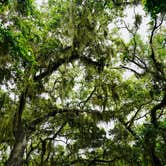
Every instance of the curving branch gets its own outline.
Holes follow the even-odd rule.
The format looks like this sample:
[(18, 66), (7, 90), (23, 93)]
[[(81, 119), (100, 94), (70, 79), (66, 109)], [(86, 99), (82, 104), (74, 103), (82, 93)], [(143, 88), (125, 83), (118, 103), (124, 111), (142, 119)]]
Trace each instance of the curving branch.
[(34, 76), (34, 81), (40, 81), (45, 78), (49, 76), (55, 71), (62, 65), (66, 63), (68, 63), (72, 62), (76, 60), (80, 60), (82, 62), (87, 65), (87, 64), (94, 67), (101, 68), (102, 68), (102, 64), (99, 62), (95, 61), (88, 57), (84, 56), (80, 56), (77, 51), (73, 51), (71, 54), (71, 56), (67, 58), (65, 57), (60, 59), (53, 63), (49, 64), (48, 68), (43, 72), (38, 75)]
[(162, 17), (161, 21), (158, 25), (157, 20), (157, 16), (154, 20), (154, 25), (150, 36), (150, 40), (149, 43), (152, 44), (153, 43), (153, 39), (155, 32), (162, 24), (164, 20), (165, 15), (165, 13)]
[(161, 74), (160, 73), (161, 77), (159, 78), (163, 78), (164, 76), (163, 65), (159, 62), (157, 60), (155, 56), (155, 53), (153, 45), (153, 41), (154, 35), (156, 31), (162, 24), (164, 20), (165, 15), (163, 15), (160, 23), (158, 25), (157, 18), (158, 17), (155, 18), (154, 23), (153, 29), (152, 29), (149, 42), (151, 50), (151, 58), (153, 62), (155, 67)]
[(51, 117), (54, 117), (58, 114), (69, 113), (73, 114), (74, 112), (75, 114), (87, 112), (94, 112), (91, 110), (85, 110), (73, 108), (74, 109), (70, 108), (50, 108), (51, 111), (44, 115), (35, 119), (36, 120), (32, 120), (27, 127), (31, 132), (35, 131), (35, 126), (41, 123), (43, 123), (43, 122)]
[(157, 116), (157, 110), (161, 109), (165, 107), (166, 107), (166, 94), (165, 94), (161, 102), (153, 107), (150, 112), (151, 112), (151, 122), (154, 126), (156, 129), (158, 127)]
[(128, 70), (132, 72), (137, 76), (139, 77), (143, 74), (141, 73), (139, 73), (135, 70), (131, 68), (126, 66), (120, 65), (120, 67)]
[[(162, 164), (159, 157), (158, 156), (156, 152), (156, 140), (158, 133), (154, 131), (153, 135), (150, 135), (150, 136), (146, 133), (144, 137), (145, 137), (144, 139), (145, 141), (148, 145), (149, 146), (145, 145), (149, 148), (148, 150), (150, 158), (151, 156), (152, 165), (155, 165), (162, 166)], [(158, 124), (157, 114), (157, 110), (164, 108), (166, 105), (166, 92), (161, 102), (153, 107), (150, 112), (151, 123), (153, 128), (156, 130), (158, 130), (159, 129)]]
[(54, 71), (55, 71), (63, 64), (71, 62), (74, 60), (78, 59), (79, 58), (79, 54), (78, 56), (77, 52), (73, 52), (71, 56), (69, 58), (65, 58), (65, 57), (60, 59), (57, 61), (49, 65), (47, 69), (45, 69), (47, 70), (34, 77), (34, 81), (39, 81), (46, 77), (50, 76)]

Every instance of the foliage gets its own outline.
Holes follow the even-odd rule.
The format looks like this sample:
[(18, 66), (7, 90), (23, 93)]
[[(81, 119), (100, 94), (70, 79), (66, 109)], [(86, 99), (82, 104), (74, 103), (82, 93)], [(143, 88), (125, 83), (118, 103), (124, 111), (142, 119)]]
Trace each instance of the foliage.
[[(145, 16), (135, 10), (140, 7), (139, 1), (77, 0), (50, 0), (39, 7), (33, 0), (24, 1), (13, 0), (0, 2), (0, 123), (0, 165), (15, 166), (35, 166), (39, 165), (44, 166), (93, 165), (137, 165), (165, 165), (166, 123), (165, 109), (166, 97), (166, 76), (165, 47), (166, 43), (165, 32), (165, 1), (144, 1), (142, 7), (151, 13), (152, 17), (149, 21), (146, 38), (139, 32), (145, 20)], [(133, 9), (133, 24), (127, 25), (125, 15), (126, 11)], [(130, 37), (126, 40), (127, 36), (123, 37), (123, 33), (128, 33)]]
[(151, 13), (152, 17), (154, 17), (159, 13), (165, 13), (166, 11), (166, 5), (164, 0), (143, 0), (143, 3), (147, 11)]

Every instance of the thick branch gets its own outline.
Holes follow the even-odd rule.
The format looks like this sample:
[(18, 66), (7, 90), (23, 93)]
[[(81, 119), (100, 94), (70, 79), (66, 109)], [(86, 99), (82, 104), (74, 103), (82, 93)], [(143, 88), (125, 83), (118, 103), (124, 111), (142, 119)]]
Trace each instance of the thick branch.
[(82, 163), (91, 162), (87, 165), (89, 166), (95, 164), (99, 163), (97, 164), (102, 163), (100, 164), (104, 163), (102, 164), (106, 163), (109, 164), (107, 163), (112, 163), (118, 160), (125, 158), (127, 155), (121, 155), (123, 156), (115, 157), (115, 158), (111, 160), (107, 160), (94, 158), (93, 160), (85, 159), (78, 159), (71, 162), (71, 164), (80, 163)]
[(120, 67), (128, 70), (133, 72), (137, 77), (138, 75), (138, 77), (142, 75), (143, 74), (139, 73), (135, 70), (126, 66), (120, 65)]
[(86, 112), (88, 111), (84, 111), (79, 109), (63, 108), (49, 108), (53, 110), (44, 115), (35, 119), (36, 120), (31, 121), (28, 128), (33, 131), (35, 128), (35, 126), (43, 122), (49, 118), (51, 117), (55, 117), (57, 114), (70, 113), (76, 113), (83, 112), (81, 113)]
[(151, 48), (151, 57), (156, 69), (160, 72), (161, 72), (161, 75), (164, 75), (163, 68), (161, 67), (163, 67), (161, 63), (158, 62), (155, 56), (155, 52), (153, 46), (153, 40), (155, 32), (162, 24), (164, 20), (164, 16), (165, 16), (164, 14), (161, 21), (157, 26), (157, 18), (155, 18), (154, 22), (155, 20), (154, 24), (151, 34), (149, 43)]
[(34, 77), (34, 81), (39, 81), (46, 77), (50, 76), (53, 72), (57, 70), (60, 66), (66, 63), (68, 63), (79, 59), (79, 60), (87, 65), (87, 64), (95, 67), (101, 68), (101, 64), (99, 62), (95, 61), (94, 62), (91, 58), (83, 56), (78, 56), (80, 55), (76, 52), (78, 51), (73, 51), (70, 57), (66, 58), (67, 57), (62, 58), (55, 62), (49, 65), (47, 69), (45, 71)]
[(54, 64), (50, 64), (46, 70), (47, 71), (45, 71), (38, 75), (34, 77), (35, 82), (36, 81), (39, 81), (48, 76), (49, 76), (61, 66), (62, 64), (72, 62), (72, 61), (77, 59), (79, 58), (79, 54), (78, 56), (77, 52), (73, 52), (71, 56), (68, 58), (62, 58), (58, 60), (59, 61), (52, 63)]
[[(149, 156), (151, 157), (152, 165), (156, 166), (155, 165), (161, 166), (162, 165), (160, 159), (157, 155), (156, 150), (156, 142), (157, 134), (155, 131), (154, 133), (150, 133), (150, 136), (147, 132), (145, 135), (145, 143), (148, 143), (144, 146), (147, 146), (148, 148)], [(151, 110), (151, 122), (152, 126), (156, 129), (158, 128), (157, 113), (157, 109), (158, 110), (166, 106), (166, 94), (165, 94), (162, 101), (158, 104), (154, 106)], [(148, 146), (146, 145), (148, 144)]]
[(152, 44), (153, 42), (153, 37), (155, 33), (155, 32), (162, 24), (164, 20), (165, 15), (163, 15), (163, 16), (160, 23), (157, 25), (157, 16), (154, 21), (155, 21), (154, 24), (151, 34), (149, 43)]
[(150, 112), (151, 112), (151, 122), (154, 126), (155, 127), (159, 126), (158, 125), (157, 119), (157, 115), (155, 114), (157, 114), (157, 110), (158, 110), (166, 106), (166, 94), (165, 94), (162, 101), (157, 105), (154, 106)]
[(127, 156), (125, 155), (121, 156), (115, 158), (111, 160), (97, 159), (93, 161), (96, 163), (111, 163), (124, 158)]

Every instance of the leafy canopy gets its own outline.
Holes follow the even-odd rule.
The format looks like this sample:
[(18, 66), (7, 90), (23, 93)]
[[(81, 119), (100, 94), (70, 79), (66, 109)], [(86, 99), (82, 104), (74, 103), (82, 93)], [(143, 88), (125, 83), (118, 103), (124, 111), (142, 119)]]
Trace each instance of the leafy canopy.
[[(143, 1), (142, 5), (140, 1), (76, 0), (49, 0), (40, 7), (32, 0), (22, 1), (18, 0), (0, 1), (0, 123), (0, 165), (15, 166), (39, 166), (51, 166), (55, 165), (59, 166), (112, 165), (166, 165), (165, 155), (166, 151), (165, 145), (166, 141), (166, 118), (165, 109), (166, 97), (165, 56), (166, 52), (165, 23), (165, 1)], [(152, 16), (149, 21), (147, 34), (141, 34), (140, 30), (146, 19), (143, 13), (143, 8)], [(133, 22), (129, 25), (126, 14), (133, 10)]]

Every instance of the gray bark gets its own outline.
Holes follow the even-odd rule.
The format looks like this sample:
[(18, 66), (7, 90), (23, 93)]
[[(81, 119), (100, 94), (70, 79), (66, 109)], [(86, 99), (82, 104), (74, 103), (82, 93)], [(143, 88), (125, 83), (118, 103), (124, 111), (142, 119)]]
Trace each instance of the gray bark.
[(7, 162), (7, 166), (20, 166), (22, 165), (24, 152), (26, 145), (26, 137), (24, 132), (22, 128), (22, 132), (20, 129), (20, 133), (19, 136), (20, 136), (18, 140), (16, 140), (15, 144), (12, 150), (9, 158)]

